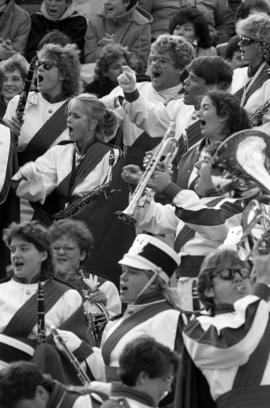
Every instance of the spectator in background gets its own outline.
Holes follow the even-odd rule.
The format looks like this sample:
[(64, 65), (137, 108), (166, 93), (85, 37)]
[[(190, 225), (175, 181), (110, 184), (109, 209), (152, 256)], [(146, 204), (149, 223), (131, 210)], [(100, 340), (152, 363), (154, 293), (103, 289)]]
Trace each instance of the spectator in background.
[(40, 11), (32, 14), (31, 19), (32, 26), (28, 38), (26, 46), (25, 55), (28, 60), (32, 58), (36, 51), (39, 43), (45, 35), (53, 30), (58, 30), (69, 36), (72, 43), (76, 44), (81, 52), (80, 57), (82, 63), (84, 60), (83, 50), (84, 46), (84, 38), (87, 27), (87, 22), (86, 18), (73, 10), (72, 0), (59, 0), (55, 2), (54, 0), (43, 0)]
[(2, 0), (0, 4), (0, 60), (4, 60), (8, 58), (17, 52), (23, 53), (25, 48), (27, 39), (30, 29), (31, 25), (31, 21), (28, 12), (16, 4), (15, 4), (14, 0)]
[(16, 95), (20, 94), (24, 87), (24, 82), (27, 75), (28, 69), (28, 64), (22, 55), (18, 54), (14, 54), (13, 56), (5, 60), (0, 63), (0, 76), (2, 77), (1, 84), (0, 107), (0, 119), (4, 116), (8, 102)]
[(119, 44), (108, 44), (102, 49), (100, 57), (97, 61), (95, 69), (95, 73), (94, 80), (90, 83), (85, 86), (85, 92), (93, 93), (99, 98), (100, 98), (110, 93), (118, 84), (117, 78), (122, 72), (122, 67), (125, 65), (130, 65), (130, 54), (127, 48), (122, 46)]
[(237, 10), (236, 15), (237, 20), (242, 19), (244, 19), (250, 15), (250, 14), (258, 12), (263, 12), (269, 15), (270, 15), (270, 7), (265, 0), (242, 0)]
[(178, 13), (174, 15), (170, 21), (169, 26), (169, 30), (170, 34), (179, 35), (183, 36), (188, 41), (193, 45), (195, 52), (195, 57), (206, 56), (216, 56), (216, 51), (214, 47), (211, 47), (211, 38), (208, 23), (205, 17), (202, 12), (195, 8), (191, 7), (181, 7)]
[(85, 39), (84, 56), (85, 54), (85, 62), (90, 63), (96, 62), (101, 54), (102, 48), (109, 43), (119, 43), (123, 46), (127, 46), (132, 54), (131, 61), (137, 72), (140, 68), (145, 73), (151, 42), (151, 30), (150, 25), (152, 18), (148, 12), (137, 7), (137, 0), (120, 0), (113, 2), (106, 0), (104, 5), (104, 9), (90, 19), (87, 32)]
[(160, 34), (168, 33), (169, 29), (169, 21), (172, 17), (179, 9), (179, 0), (139, 0), (138, 2), (139, 6), (148, 11), (152, 15), (153, 19), (151, 26), (151, 31), (152, 41), (157, 39)]
[(62, 32), (57, 29), (56, 29), (47, 33), (41, 40), (38, 44), (37, 46), (37, 50), (40, 50), (46, 44), (52, 43), (55, 44), (59, 45), (63, 47), (68, 44), (72, 43), (72, 41), (68, 35)]
[(242, 67), (247, 64), (241, 57), (241, 53), (239, 45), (240, 38), (239, 35), (234, 35), (229, 41), (226, 45), (225, 48), (225, 58), (229, 63), (231, 66), (233, 70), (237, 68)]
[(180, 6), (191, 6), (195, 7), (203, 13), (207, 19), (210, 27), (211, 36), (213, 45), (224, 42), (228, 41), (233, 34), (234, 34), (235, 22), (234, 14), (229, 5), (228, 0), (180, 0)]

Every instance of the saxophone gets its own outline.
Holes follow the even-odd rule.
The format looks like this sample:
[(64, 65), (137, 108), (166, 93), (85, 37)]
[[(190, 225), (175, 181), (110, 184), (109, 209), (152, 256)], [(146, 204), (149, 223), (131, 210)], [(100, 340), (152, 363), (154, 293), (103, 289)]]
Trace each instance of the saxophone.
[(112, 178), (112, 169), (114, 164), (115, 156), (113, 148), (110, 153), (109, 160), (109, 170), (108, 175), (104, 183), (96, 187), (88, 193), (81, 197), (73, 201), (69, 205), (69, 203), (61, 210), (55, 214), (51, 215), (53, 220), (58, 220), (63, 219), (69, 217), (73, 215), (86, 206), (95, 200), (103, 194), (107, 198), (116, 192), (116, 190), (112, 190), (110, 189)]
[(266, 102), (257, 108), (253, 113), (249, 115), (249, 117), (251, 124), (252, 127), (258, 126), (262, 125), (262, 122), (263, 116), (268, 110), (270, 106), (270, 97)]

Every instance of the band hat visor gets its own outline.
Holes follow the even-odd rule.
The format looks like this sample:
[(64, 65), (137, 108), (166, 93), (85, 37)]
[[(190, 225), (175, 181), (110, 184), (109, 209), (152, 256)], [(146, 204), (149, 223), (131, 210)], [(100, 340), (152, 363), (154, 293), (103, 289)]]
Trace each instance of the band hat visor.
[(119, 264), (139, 269), (156, 271), (167, 283), (180, 263), (180, 256), (169, 246), (160, 240), (152, 236), (145, 234), (139, 234), (134, 241), (130, 249), (119, 262)]

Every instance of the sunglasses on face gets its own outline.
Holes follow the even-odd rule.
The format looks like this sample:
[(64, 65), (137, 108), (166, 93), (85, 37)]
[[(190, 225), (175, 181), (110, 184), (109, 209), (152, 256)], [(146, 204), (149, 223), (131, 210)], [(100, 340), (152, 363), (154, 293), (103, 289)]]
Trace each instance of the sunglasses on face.
[(38, 67), (42, 66), (44, 69), (45, 70), (49, 70), (53, 68), (53, 67), (57, 67), (57, 66), (54, 62), (50, 61), (38, 61), (37, 64)]
[(243, 35), (241, 35), (240, 38), (239, 43), (244, 46), (248, 46), (253, 43), (255, 42), (255, 40)]
[(250, 273), (249, 269), (241, 268), (243, 269), (237, 268), (228, 268), (215, 272), (212, 276), (212, 277), (219, 276), (221, 279), (226, 280), (232, 280), (235, 278), (236, 274), (240, 275), (242, 279), (249, 279), (250, 277)]

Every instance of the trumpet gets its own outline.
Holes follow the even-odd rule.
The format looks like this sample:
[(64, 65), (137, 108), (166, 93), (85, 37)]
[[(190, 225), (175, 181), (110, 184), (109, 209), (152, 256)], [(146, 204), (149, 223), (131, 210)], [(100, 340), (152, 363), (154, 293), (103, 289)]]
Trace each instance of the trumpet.
[(161, 160), (163, 156), (167, 155), (165, 161), (166, 165), (170, 165), (172, 162), (177, 152), (177, 141), (174, 136), (171, 136), (172, 132), (174, 135), (175, 126), (175, 122), (170, 122), (169, 127), (164, 136), (160, 144), (158, 150), (154, 154), (151, 160), (147, 164), (143, 173), (132, 195), (131, 200), (127, 208), (123, 211), (117, 211), (115, 214), (119, 219), (127, 224), (132, 225), (136, 224), (136, 220), (134, 216), (135, 211), (139, 204), (147, 188), (150, 179)]

